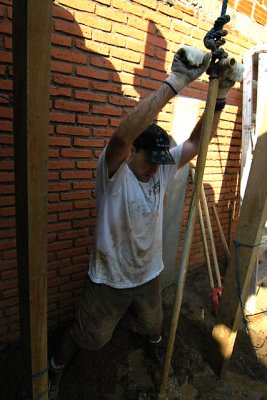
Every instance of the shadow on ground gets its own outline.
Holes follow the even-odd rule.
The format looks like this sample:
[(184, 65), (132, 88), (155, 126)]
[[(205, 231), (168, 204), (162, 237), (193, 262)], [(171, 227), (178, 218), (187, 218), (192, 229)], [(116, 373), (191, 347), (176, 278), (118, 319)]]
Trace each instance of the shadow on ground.
[[(173, 356), (174, 376), (169, 378), (166, 400), (267, 400), (267, 345), (266, 341), (267, 321), (266, 314), (249, 322), (249, 336), (243, 328), (239, 331), (229, 369), (224, 379), (219, 378), (213, 371), (206, 360), (210, 345), (210, 334), (214, 321), (211, 309), (208, 281), (205, 272), (197, 271), (189, 275), (187, 279), (179, 321)], [(155, 365), (146, 353), (143, 339), (132, 334), (127, 315), (121, 322), (115, 331), (112, 339), (109, 344), (99, 351), (80, 351), (72, 363), (65, 372), (62, 378), (59, 394), (59, 400), (148, 400), (156, 399), (160, 383), (161, 373), (157, 370)], [(11, 345), (1, 353), (1, 370), (0, 385), (1, 399), (6, 400), (25, 399), (23, 380), (23, 371), (24, 365), (18, 345)], [(172, 304), (176, 287), (173, 285), (164, 290), (164, 331), (167, 332), (172, 310)], [(53, 351), (65, 327), (60, 327), (49, 335), (49, 352)], [(266, 288), (261, 288), (258, 294), (266, 299)]]

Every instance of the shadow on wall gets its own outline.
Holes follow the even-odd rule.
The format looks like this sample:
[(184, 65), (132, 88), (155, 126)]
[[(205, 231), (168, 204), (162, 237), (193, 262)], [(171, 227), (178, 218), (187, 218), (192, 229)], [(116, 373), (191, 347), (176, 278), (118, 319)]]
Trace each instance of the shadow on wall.
[[(128, 37), (126, 27), (105, 19), (97, 21), (99, 17), (74, 9), (66, 9), (58, 4), (53, 5), (53, 18), (51, 58), (51, 98), (49, 168), (49, 226), (48, 263), (49, 326), (57, 325), (73, 315), (74, 305), (79, 298), (88, 266), (88, 254), (93, 243), (96, 216), (94, 191), (95, 185), (95, 171), (97, 160), (112, 133), (126, 113), (133, 107), (139, 99), (144, 98), (166, 78), (165, 64), (167, 49), (167, 43), (157, 26), (151, 21), (147, 21), (147, 31), (129, 27), (129, 31), (133, 38)], [(87, 20), (95, 18), (94, 22), (95, 28), (89, 28)]]

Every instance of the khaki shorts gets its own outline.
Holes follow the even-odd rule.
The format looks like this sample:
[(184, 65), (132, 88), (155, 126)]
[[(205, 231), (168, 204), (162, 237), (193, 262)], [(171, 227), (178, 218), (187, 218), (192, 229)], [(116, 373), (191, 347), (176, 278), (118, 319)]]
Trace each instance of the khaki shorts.
[(78, 311), (70, 332), (73, 339), (81, 348), (91, 350), (101, 348), (111, 339), (114, 329), (124, 314), (128, 311), (131, 319), (132, 329), (139, 334), (150, 337), (159, 336), (161, 332), (161, 327), (163, 315), (162, 308), (162, 299), (160, 281), (158, 277), (145, 284), (134, 288), (126, 289), (117, 289), (101, 284), (97, 284), (88, 279), (85, 286)]

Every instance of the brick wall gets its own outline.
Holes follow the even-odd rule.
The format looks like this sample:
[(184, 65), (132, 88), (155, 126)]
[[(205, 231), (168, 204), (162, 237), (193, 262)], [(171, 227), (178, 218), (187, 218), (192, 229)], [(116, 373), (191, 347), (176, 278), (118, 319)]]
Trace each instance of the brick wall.
[[(70, 319), (80, 295), (87, 270), (88, 254), (92, 245), (96, 214), (94, 189), (96, 161), (103, 147), (125, 113), (160, 84), (165, 77), (174, 53), (181, 44), (192, 45), (203, 49), (203, 36), (213, 25), (214, 19), (201, 17), (201, 13), (190, 4), (186, 4), (171, 6), (162, 1), (128, 0), (62, 0), (54, 2), (51, 59), (51, 103), (49, 149), (49, 194), (48, 293), (49, 327)], [(0, 160), (1, 187), (0, 212), (0, 326), (1, 344), (14, 340), (19, 334), (15, 224), (14, 173), (12, 119), (12, 0), (0, 0)], [(241, 117), (241, 86), (237, 85), (232, 91), (229, 104), (223, 113), (217, 136), (210, 144), (204, 180), (209, 207), (215, 203), (226, 237), (230, 235), (231, 207), (238, 211), (238, 190), (240, 165)], [(230, 27), (225, 49), (239, 61), (246, 50), (256, 43), (252, 39)], [(249, 2), (231, 1), (230, 6), (254, 19), (259, 26), (266, 23), (266, 1)], [(190, 267), (205, 265), (199, 228), (197, 224), (190, 259)], [(201, 81), (195, 82), (182, 93), (202, 100), (206, 97), (208, 82), (204, 76)], [(158, 120), (165, 129), (170, 130), (172, 119), (172, 101), (159, 114)], [(211, 210), (211, 215), (219, 258), (223, 259), (224, 255), (217, 227)], [(190, 197), (190, 187), (189, 183), (186, 200), (181, 239), (182, 243)]]

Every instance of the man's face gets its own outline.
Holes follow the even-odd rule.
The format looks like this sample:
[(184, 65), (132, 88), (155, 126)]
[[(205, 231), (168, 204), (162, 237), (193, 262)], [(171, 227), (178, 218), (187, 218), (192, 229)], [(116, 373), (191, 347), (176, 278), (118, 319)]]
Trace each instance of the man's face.
[(128, 158), (128, 164), (130, 168), (133, 172), (138, 180), (142, 182), (148, 182), (151, 178), (157, 171), (159, 167), (159, 165), (151, 162), (148, 158), (146, 151), (142, 148), (141, 148), (137, 150), (132, 146), (131, 151)]

